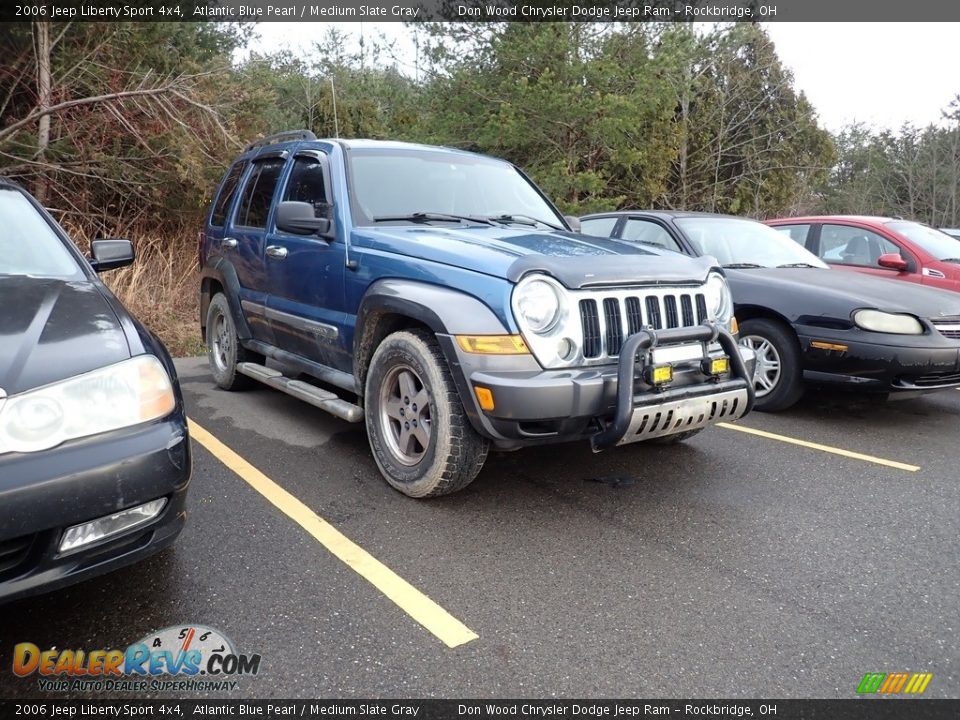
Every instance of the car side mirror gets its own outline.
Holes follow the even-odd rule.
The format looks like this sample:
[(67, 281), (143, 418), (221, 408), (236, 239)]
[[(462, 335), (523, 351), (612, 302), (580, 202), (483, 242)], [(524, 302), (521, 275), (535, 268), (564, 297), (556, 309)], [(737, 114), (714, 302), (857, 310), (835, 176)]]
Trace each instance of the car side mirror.
[(91, 264), (96, 272), (101, 272), (127, 266), (133, 263), (135, 259), (135, 253), (131, 241), (126, 239), (100, 239), (91, 241)]
[(910, 264), (897, 253), (886, 253), (879, 256), (877, 263), (879, 266), (901, 272), (906, 271)]
[(573, 231), (578, 233), (582, 231), (582, 226), (580, 221), (578, 217), (570, 215), (565, 215), (564, 218), (567, 223)]
[(317, 218), (313, 204), (299, 201), (285, 201), (280, 203), (277, 209), (277, 217), (276, 224), (278, 229), (289, 233), (301, 235), (312, 235), (329, 236), (332, 224), (329, 218)]

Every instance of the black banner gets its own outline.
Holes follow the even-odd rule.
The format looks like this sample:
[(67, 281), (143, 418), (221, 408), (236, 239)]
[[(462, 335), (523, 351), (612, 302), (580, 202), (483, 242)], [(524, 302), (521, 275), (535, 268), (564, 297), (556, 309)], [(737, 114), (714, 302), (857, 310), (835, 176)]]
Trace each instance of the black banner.
[(134, 700), (100, 701), (56, 700), (0, 701), (0, 718), (134, 718), (138, 717), (189, 718), (218, 717), (243, 718), (302, 718), (321, 720), (346, 717), (409, 718), (428, 720), (515, 718), (558, 718), (591, 720), (595, 718), (772, 718), (779, 720), (954, 720), (960, 716), (960, 700), (868, 699), (832, 700), (716, 700), (325, 700), (212, 700), (206, 701)]
[(0, 4), (0, 21), (139, 21), (370, 22), (417, 22), (422, 21), (513, 22), (572, 21), (578, 22), (693, 21), (717, 22), (736, 21), (960, 21), (960, 3), (937, 0), (916, 0), (906, 3), (884, 0), (837, 3), (831, 0), (187, 0), (11, 0)]

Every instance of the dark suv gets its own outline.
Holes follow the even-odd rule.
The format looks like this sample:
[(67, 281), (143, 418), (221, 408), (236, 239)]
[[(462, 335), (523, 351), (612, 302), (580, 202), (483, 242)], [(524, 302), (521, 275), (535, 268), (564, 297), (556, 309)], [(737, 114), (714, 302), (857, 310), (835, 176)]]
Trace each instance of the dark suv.
[(732, 303), (725, 278), (711, 258), (686, 258), (617, 241), (582, 236), (523, 173), (506, 162), (452, 149), (362, 140), (317, 140), (310, 132), (296, 130), (251, 144), (228, 170), (215, 197), (200, 241), (201, 321), (215, 383), (233, 390), (256, 379), (354, 423), (365, 419), (373, 455), (388, 483), (413, 498), (440, 495), (465, 487), (480, 471), (490, 445), (503, 449), (588, 438), (596, 450), (642, 440), (669, 442), (684, 439), (710, 424), (743, 416), (752, 406), (752, 352), (739, 350), (731, 333)]

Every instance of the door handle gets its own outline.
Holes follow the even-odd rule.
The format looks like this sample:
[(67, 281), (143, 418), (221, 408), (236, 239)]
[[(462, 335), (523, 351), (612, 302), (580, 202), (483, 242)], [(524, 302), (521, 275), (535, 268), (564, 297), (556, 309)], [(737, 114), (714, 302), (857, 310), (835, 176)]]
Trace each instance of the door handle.
[(282, 260), (286, 258), (288, 254), (287, 248), (281, 246), (271, 245), (266, 247), (265, 251), (268, 256), (275, 259)]
[(236, 248), (238, 245), (237, 239), (230, 237), (226, 237), (222, 240), (221, 244), (223, 248), (232, 249)]

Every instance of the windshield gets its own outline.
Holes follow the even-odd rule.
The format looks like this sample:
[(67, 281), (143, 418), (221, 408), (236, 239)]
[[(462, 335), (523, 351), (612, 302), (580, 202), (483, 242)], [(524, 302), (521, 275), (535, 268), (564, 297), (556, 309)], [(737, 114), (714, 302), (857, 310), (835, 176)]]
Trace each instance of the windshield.
[(3, 230), (0, 234), (0, 275), (26, 275), (48, 277), (74, 277), (81, 276), (78, 265), (44, 218), (21, 191), (11, 188), (0, 188), (0, 226)]
[(888, 228), (902, 235), (939, 260), (954, 259), (960, 258), (960, 241), (950, 236), (945, 233), (917, 223), (906, 221), (887, 222)]
[(793, 241), (786, 235), (758, 222), (745, 219), (721, 217), (679, 217), (676, 222), (699, 253), (714, 256), (723, 265), (751, 265), (769, 267), (807, 265), (819, 268), (828, 268), (826, 264), (814, 255)]
[[(507, 162), (452, 151), (392, 150), (354, 150), (350, 155), (353, 207), (356, 224), (367, 225), (377, 222), (403, 222), (397, 219), (425, 213), (431, 216), (447, 215), (449, 220), (460, 218), (497, 218), (509, 216), (527, 225), (537, 220), (562, 227), (564, 221), (530, 182)], [(438, 217), (427, 217), (420, 220), (431, 221), (443, 220)]]

